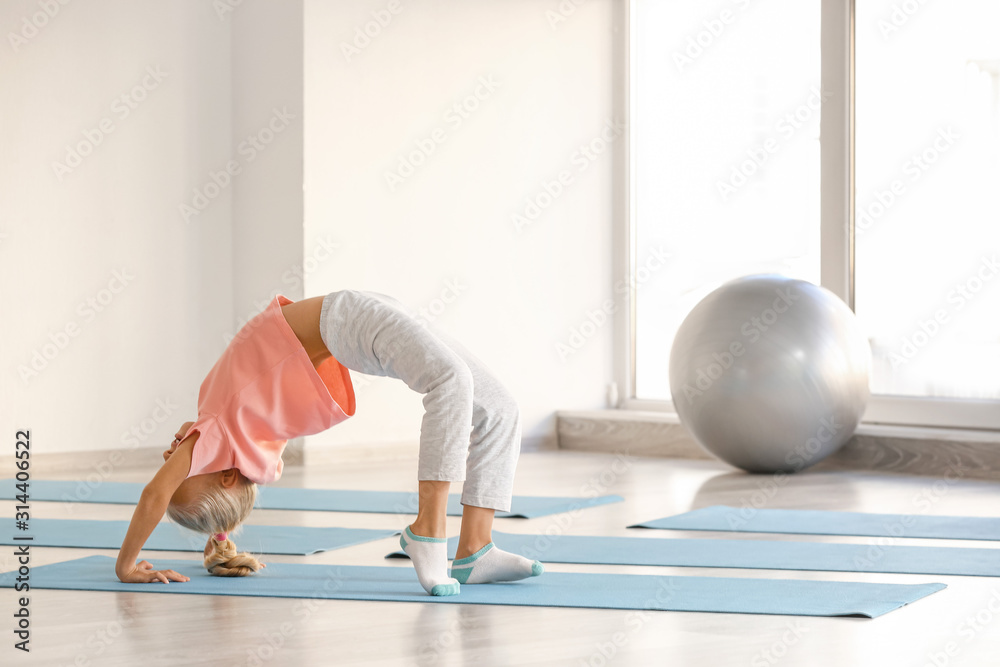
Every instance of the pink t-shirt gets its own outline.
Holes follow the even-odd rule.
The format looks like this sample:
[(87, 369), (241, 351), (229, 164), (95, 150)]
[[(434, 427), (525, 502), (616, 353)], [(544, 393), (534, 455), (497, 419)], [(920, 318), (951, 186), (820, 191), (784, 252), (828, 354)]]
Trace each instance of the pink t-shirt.
[(281, 455), (288, 439), (322, 432), (355, 413), (355, 397), (348, 369), (331, 356), (316, 368), (279, 308), (293, 301), (278, 294), (265, 310), (250, 320), (231, 341), (201, 385), (198, 400), (198, 418), (185, 435), (197, 430), (200, 435), (193, 448), (189, 477), (234, 468), (259, 485), (279, 480), (283, 466)]

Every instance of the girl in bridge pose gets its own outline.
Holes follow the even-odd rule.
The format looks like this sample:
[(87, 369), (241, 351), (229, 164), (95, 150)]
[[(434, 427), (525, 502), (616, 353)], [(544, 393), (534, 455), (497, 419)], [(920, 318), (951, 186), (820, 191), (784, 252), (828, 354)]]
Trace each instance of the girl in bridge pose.
[[(472, 584), (511, 581), (542, 574), (542, 564), (499, 549), (491, 542), (494, 511), (509, 511), (520, 442), (520, 413), (511, 395), (479, 360), (452, 339), (412, 318), (398, 301), (381, 293), (345, 290), (294, 302), (280, 295), (240, 330), (200, 385), (197, 420), (182, 425), (169, 449), (163, 453), (164, 464), (143, 490), (116, 562), (116, 573), (123, 583), (189, 581), (175, 570), (156, 570), (146, 560), (136, 562), (142, 547), (165, 512), (180, 525), (209, 535), (205, 550), (205, 565), (213, 575), (246, 576), (265, 566), (247, 552), (238, 553), (229, 535), (246, 519), (254, 505), (258, 486), (278, 480), (282, 471), (281, 454), (289, 438), (319, 433), (355, 413), (355, 399), (349, 371), (398, 378), (424, 397), (418, 462), (419, 508), (415, 522), (405, 527), (399, 542), (412, 561), (421, 585), (431, 595), (457, 595), (461, 583)], [(463, 514), (456, 556), (449, 575), (446, 546), (446, 509), (450, 482), (464, 481), (462, 496)]]

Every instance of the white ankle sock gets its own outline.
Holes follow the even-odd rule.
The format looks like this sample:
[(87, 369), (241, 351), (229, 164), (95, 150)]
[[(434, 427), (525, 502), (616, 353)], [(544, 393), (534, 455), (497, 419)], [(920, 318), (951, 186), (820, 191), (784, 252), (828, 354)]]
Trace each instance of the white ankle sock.
[(455, 595), (459, 593), (460, 583), (455, 579), (447, 576), (447, 538), (433, 538), (414, 535), (408, 525), (399, 539), (401, 547), (412, 561), (421, 585), (429, 594), (437, 596), (450, 595)]
[(463, 584), (476, 584), (514, 581), (543, 574), (544, 568), (539, 561), (533, 561), (519, 555), (501, 550), (491, 542), (471, 556), (453, 561), (450, 574)]

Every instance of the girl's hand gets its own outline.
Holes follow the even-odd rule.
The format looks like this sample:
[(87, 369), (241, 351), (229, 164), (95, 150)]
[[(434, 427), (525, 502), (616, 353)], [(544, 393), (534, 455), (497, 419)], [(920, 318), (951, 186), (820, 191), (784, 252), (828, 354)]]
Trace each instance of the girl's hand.
[(133, 570), (123, 576), (119, 575), (120, 580), (124, 583), (152, 583), (156, 582), (169, 583), (169, 581), (176, 581), (185, 582), (190, 580), (190, 578), (171, 569), (165, 570), (153, 570), (153, 565), (144, 559), (135, 565)]
[(185, 422), (175, 434), (175, 438), (178, 442), (184, 437), (188, 430), (195, 422), (189, 421)]
[(164, 451), (162, 454), (165, 462), (178, 446), (188, 430), (194, 423), (190, 421), (183, 424), (175, 435), (175, 439), (171, 444), (169, 449)]

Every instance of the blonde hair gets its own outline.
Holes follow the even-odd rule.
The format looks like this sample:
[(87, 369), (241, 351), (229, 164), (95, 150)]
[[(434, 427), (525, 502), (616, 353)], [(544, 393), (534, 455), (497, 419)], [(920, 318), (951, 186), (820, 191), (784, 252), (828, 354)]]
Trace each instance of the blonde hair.
[(256, 557), (247, 552), (237, 552), (235, 544), (229, 537), (223, 541), (216, 540), (216, 534), (234, 532), (250, 513), (255, 503), (257, 495), (257, 485), (237, 471), (239, 482), (230, 489), (220, 486), (214, 487), (202, 493), (191, 502), (185, 505), (170, 503), (167, 509), (168, 517), (178, 524), (193, 531), (210, 534), (208, 546), (213, 547), (204, 559), (204, 564), (209, 573), (218, 576), (247, 576), (261, 569), (263, 565)]

